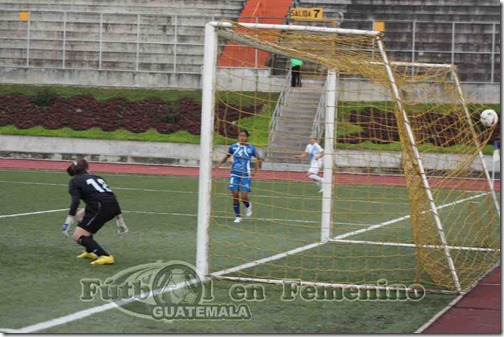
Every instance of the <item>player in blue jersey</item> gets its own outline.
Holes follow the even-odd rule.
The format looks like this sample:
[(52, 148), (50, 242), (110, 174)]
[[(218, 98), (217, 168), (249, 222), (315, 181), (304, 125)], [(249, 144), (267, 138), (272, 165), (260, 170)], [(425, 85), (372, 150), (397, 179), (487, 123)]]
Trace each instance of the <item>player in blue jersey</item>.
[(260, 168), (262, 160), (259, 155), (255, 147), (251, 144), (247, 144), (249, 135), (248, 130), (240, 130), (238, 137), (238, 142), (230, 146), (226, 155), (218, 164), (214, 165), (214, 169), (218, 168), (228, 160), (232, 155), (233, 159), (233, 163), (231, 168), (230, 177), (228, 188), (232, 192), (233, 200), (233, 206), (235, 214), (235, 223), (240, 223), (242, 219), (240, 213), (240, 190), (241, 192), (241, 199), (246, 208), (245, 215), (248, 217), (252, 215), (252, 204), (249, 200), (248, 192), (251, 192), (251, 185), (253, 173), (251, 169), (251, 161), (254, 156), (256, 159), (256, 163), (254, 171), (256, 171)]
[(310, 167), (306, 174), (307, 178), (313, 180), (320, 189), (319, 192), (321, 193), (323, 192), (322, 185), (322, 178), (318, 174), (322, 166), (322, 158), (324, 155), (324, 151), (320, 145), (317, 142), (315, 138), (310, 138), (310, 143), (306, 146), (305, 151), (294, 157), (298, 159), (304, 158), (308, 156), (310, 157)]

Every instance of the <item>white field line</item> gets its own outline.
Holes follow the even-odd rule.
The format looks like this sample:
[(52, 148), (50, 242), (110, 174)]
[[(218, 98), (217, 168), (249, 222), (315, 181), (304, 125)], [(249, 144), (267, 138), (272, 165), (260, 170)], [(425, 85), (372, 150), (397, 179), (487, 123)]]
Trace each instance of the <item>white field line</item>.
[(466, 294), (467, 293), (462, 293), (458, 296), (446, 306), (437, 313), (428, 321), (414, 332), (415, 333), (421, 333), (427, 328), (431, 325), (441, 316), (446, 312), (457, 304)]
[(303, 251), (317, 247), (326, 243), (327, 242), (316, 242), (311, 244), (310, 244), (290, 250), (286, 252), (280, 253), (266, 258), (260, 259), (247, 263), (220, 271), (211, 273), (212, 276), (220, 276), (231, 273), (241, 270), (256, 266), (261, 264), (280, 259), (290, 255), (296, 254)]
[(115, 302), (111, 302), (106, 304), (79, 311), (69, 315), (63, 316), (53, 319), (32, 325), (21, 328), (14, 331), (14, 333), (32, 333), (50, 328), (88, 317), (97, 313), (103, 312), (109, 310), (118, 306)]
[[(283, 222), (306, 223), (310, 223), (319, 224), (321, 220), (298, 220), (294, 219), (272, 218), (259, 218), (253, 217), (252, 220), (257, 221), (272, 221)], [(171, 215), (176, 216), (197, 217), (197, 214), (172, 213), (168, 212), (161, 212), (139, 211), (123, 211), (123, 213), (145, 214), (158, 215)], [(370, 226), (370, 224), (349, 223), (343, 222), (332, 222), (331, 224), (347, 225), (354, 226)], [(233, 218), (229, 216), (221, 216), (213, 215), (212, 218), (229, 219)], [(246, 217), (243, 221), (247, 221)]]
[[(124, 187), (114, 187), (114, 189), (119, 190), (131, 191), (150, 192), (168, 193), (191, 194), (197, 194), (197, 191), (186, 191), (176, 190), (156, 189), (136, 188)], [(410, 205), (407, 202), (389, 201), (384, 200), (380, 201), (363, 200), (353, 199), (338, 199), (337, 202), (360, 203), (381, 204)], [(55, 183), (27, 182), (25, 181), (16, 181), (0, 180), (0, 183), (5, 183), (25, 185), (35, 185), (56, 186), (67, 187), (69, 184)], [(254, 194), (255, 198), (287, 199), (300, 199), (300, 196), (276, 195), (272, 195)], [(314, 191), (313, 196), (307, 195), (302, 196), (303, 199), (313, 199), (317, 200), (321, 198)], [(481, 191), (465, 191), (461, 190), (460, 192), (473, 193), (478, 193)]]
[[(219, 276), (262, 264), (272, 261), (280, 259), (289, 255), (295, 254), (309, 249), (317, 247), (331, 241), (336, 240), (340, 240), (351, 236), (356, 235), (373, 230), (395, 223), (396, 223), (407, 219), (411, 217), (409, 215), (394, 219), (375, 225), (362, 229), (353, 231), (340, 235), (334, 237), (326, 242), (318, 242), (294, 249), (265, 258), (260, 259), (234, 267), (218, 272), (211, 274), (215, 276)], [(480, 197), (489, 193), (484, 193), (479, 195), (464, 199), (459, 200), (454, 202), (439, 206), (438, 209), (447, 207), (479, 197)]]
[[(22, 213), (4, 215), (0, 215), (0, 219), (7, 218), (32, 215), (52, 213), (66, 211), (69, 209), (67, 208), (63, 209), (60, 209)], [(177, 216), (192, 217), (196, 218), (197, 214), (172, 213), (168, 212), (160, 212), (138, 211), (123, 211), (123, 213), (147, 214), (158, 215), (170, 215)], [(265, 221), (291, 222), (300, 223), (319, 223), (320, 221), (303, 220), (271, 218), (254, 218), (254, 220)], [(336, 224), (354, 226), (369, 226), (369, 224), (346, 223), (342, 222), (334, 222), (331, 224)], [(224, 216), (214, 216), (214, 218), (230, 219), (230, 217)]]
[[(131, 298), (122, 300), (117, 302), (113, 302), (80, 311), (75, 313), (32, 325), (11, 331), (14, 333), (31, 333), (43, 330), (64, 324), (90, 316), (102, 312), (107, 311), (113, 308), (119, 307), (139, 299), (138, 297), (133, 297)], [(158, 289), (151, 291), (147, 298), (149, 298), (155, 295), (180, 289), (195, 284), (197, 281), (192, 281), (188, 282), (182, 282), (176, 283), (174, 287), (167, 287), (163, 289)]]
[(12, 214), (4, 215), (0, 215), (0, 219), (6, 218), (10, 218), (15, 217), (33, 215), (42, 214), (53, 213), (57, 212), (68, 211), (68, 208), (64, 208), (66, 209), (57, 209), (51, 210), (39, 211), (23, 213)]
[[(197, 194), (197, 192), (190, 191), (168, 190), (151, 189), (137, 188), (120, 187), (116, 187), (113, 189), (120, 190), (136, 191), (151, 192), (173, 193), (188, 194)], [(56, 186), (67, 187), (68, 185), (69, 184), (55, 183), (50, 183), (30, 182), (10, 181), (0, 180), (0, 183), (9, 183), (13, 184), (30, 185)]]
[[(44, 330), (88, 317), (95, 314), (100, 313), (125, 304), (134, 300), (133, 298), (132, 299), (117, 303), (114, 302), (83, 310), (67, 315), (28, 326), (12, 331), (14, 333), (32, 333)], [(324, 244), (319, 242), (312, 244), (289, 251), (292, 254), (298, 253), (305, 250)], [(229, 269), (226, 271), (231, 272), (250, 267), (252, 263)], [(217, 276), (223, 275), (225, 270), (220, 272), (213, 273), (210, 275)], [(167, 288), (167, 292), (178, 288), (178, 286), (173, 288)], [(147, 297), (152, 297), (152, 292), (151, 294)], [(280, 255), (286, 255), (284, 253)], [(188, 285), (185, 282), (184, 285)]]
[(298, 286), (310, 286), (330, 288), (354, 288), (362, 290), (389, 290), (412, 291), (416, 288), (409, 287), (393, 286), (395, 285), (386, 286), (382, 286), (370, 284), (363, 284), (359, 285), (353, 284), (333, 283), (319, 282), (315, 282), (295, 280), (288, 280), (266, 279), (257, 278), (239, 277), (220, 276), (215, 279), (225, 280), (247, 282), (267, 284), (278, 284), (282, 285), (292, 283), (296, 284)]
[(12, 329), (4, 328), (0, 328), (0, 333), (14, 333), (18, 331), (14, 329)]
[(467, 291), (463, 292), (456, 298), (440, 311), (435, 315), (427, 322), (415, 331), (414, 333), (421, 333), (431, 325), (441, 316), (446, 312), (457, 304), (462, 298), (473, 290), (479, 283), (483, 279), (493, 271), (500, 265), (500, 261), (487, 271), (487, 272), (482, 275), (471, 285)]
[[(380, 228), (385, 226), (399, 222), (410, 218), (410, 214), (405, 216), (401, 217), (384, 222), (374, 225), (370, 226), (370, 227), (347, 233), (335, 237), (332, 239), (338, 240), (363, 233)], [(457, 200), (457, 201), (438, 206), (437, 209), (441, 209), (465, 202), (471, 200), (481, 197), (491, 192), (487, 192), (483, 193), (468, 198)], [(430, 211), (423, 211), (422, 214), (429, 212)]]
[[(60, 317), (16, 330), (17, 333), (31, 333), (47, 329), (52, 327), (61, 325), (93, 315), (93, 314), (103, 312), (111, 309), (118, 305), (115, 303), (111, 303), (76, 312), (72, 314)], [(317, 242), (269, 257), (261, 259), (235, 267), (210, 274), (213, 276), (218, 276), (244, 269), (264, 263), (282, 258), (283, 257), (301, 252), (324, 244), (328, 242)], [(383, 224), (388, 223), (388, 224), (398, 222), (391, 220), (384, 223), (379, 227), (374, 226), (368, 227), (367, 231), (379, 228), (384, 226)], [(444, 207), (448, 207), (448, 205), (454, 205), (464, 201), (458, 201), (438, 207), (439, 208)], [(348, 233), (354, 235), (361, 233), (363, 230), (359, 230)], [(463, 199), (465, 201), (488, 194), (486, 193), (471, 198)], [(400, 217), (401, 221), (409, 217)], [(350, 236), (349, 234), (344, 237)], [(333, 238), (337, 239), (338, 237)]]
[[(161, 179), (165, 178), (186, 179), (197, 179), (197, 176), (182, 176), (184, 175), (177, 176), (173, 175), (173, 176), (168, 175), (148, 174), (119, 173), (105, 172), (99, 172), (91, 171), (94, 173), (106, 175), (111, 175), (115, 177), (131, 177), (139, 179)], [(66, 173), (66, 169), (56, 170), (49, 170), (41, 169), (43, 170), (33, 169), (24, 169), (4, 168), (0, 168), (0, 172), (11, 172), (27, 174), (41, 174), (39, 173), (54, 175), (60, 175), (68, 179), (68, 174)], [(182, 166), (179, 168), (190, 168), (192, 167)], [(109, 163), (112, 164), (117, 164), (122, 165), (119, 163)], [(156, 164), (151, 166), (157, 166)]]
[[(376, 245), (388, 246), (409, 247), (414, 248), (417, 246), (414, 244), (405, 243), (387, 242), (366, 241), (356, 240), (349, 240), (341, 239), (343, 240), (333, 239), (328, 240), (332, 242), (349, 243), (361, 244)], [(473, 247), (451, 246), (447, 246), (448, 249), (453, 250), (477, 251), (500, 251), (500, 249), (485, 248)], [(442, 249), (445, 247), (437, 245), (422, 245), (422, 247), (427, 248), (438, 249)]]

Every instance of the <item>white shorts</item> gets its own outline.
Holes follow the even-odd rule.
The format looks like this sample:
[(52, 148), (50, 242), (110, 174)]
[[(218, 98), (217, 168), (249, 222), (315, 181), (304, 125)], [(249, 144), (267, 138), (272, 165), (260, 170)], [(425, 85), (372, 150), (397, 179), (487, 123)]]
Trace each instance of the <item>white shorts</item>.
[(320, 167), (318, 163), (312, 163), (308, 171), (310, 173), (317, 175), (319, 173), (320, 169)]

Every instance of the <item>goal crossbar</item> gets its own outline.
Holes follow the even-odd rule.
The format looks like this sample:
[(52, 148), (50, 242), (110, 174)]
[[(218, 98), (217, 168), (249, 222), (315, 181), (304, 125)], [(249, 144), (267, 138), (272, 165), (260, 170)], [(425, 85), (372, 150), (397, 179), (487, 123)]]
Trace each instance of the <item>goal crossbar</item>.
[[(325, 27), (302, 26), (290, 25), (269, 24), (255, 23), (239, 23), (240, 26), (248, 28), (257, 29), (283, 30), (296, 31), (304, 31), (326, 33), (337, 33), (357, 35), (362, 35), (366, 36), (375, 37), (383, 35), (383, 33), (379, 31), (360, 30), (352, 29), (348, 29)], [(218, 22), (215, 21), (207, 23), (216, 28), (220, 27), (225, 28), (229, 28), (233, 27), (233, 24), (229, 22)]]

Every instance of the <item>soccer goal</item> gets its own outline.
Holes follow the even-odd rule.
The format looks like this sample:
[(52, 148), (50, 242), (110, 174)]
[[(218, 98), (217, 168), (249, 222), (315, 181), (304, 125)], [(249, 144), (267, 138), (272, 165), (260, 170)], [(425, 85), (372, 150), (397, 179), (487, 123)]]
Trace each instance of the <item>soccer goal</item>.
[[(415, 283), (433, 291), (463, 292), (500, 261), (500, 217), (499, 200), (488, 171), (484, 150), (495, 128), (484, 128), (477, 119), (484, 106), (463, 97), (455, 65), (390, 62), (380, 32), (319, 27), (211, 22), (205, 27), (205, 53), (203, 71), (200, 178), (198, 208), (197, 267), (201, 274), (215, 279), (282, 284), (289, 282), (305, 285), (376, 289), (385, 283), (407, 289)], [(212, 169), (212, 164), (225, 156), (242, 127), (250, 132), (249, 143), (255, 146), (264, 159), (263, 166), (252, 179), (252, 215), (235, 224), (231, 192), (227, 190), (230, 168)], [(318, 183), (304, 173), (310, 168), (310, 159), (299, 159), (307, 144), (317, 141), (324, 150)], [(290, 59), (302, 60), (301, 69), (291, 68)]]

